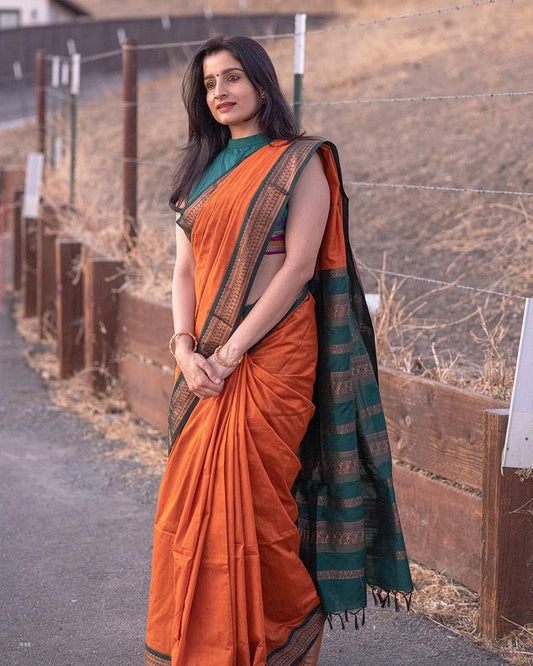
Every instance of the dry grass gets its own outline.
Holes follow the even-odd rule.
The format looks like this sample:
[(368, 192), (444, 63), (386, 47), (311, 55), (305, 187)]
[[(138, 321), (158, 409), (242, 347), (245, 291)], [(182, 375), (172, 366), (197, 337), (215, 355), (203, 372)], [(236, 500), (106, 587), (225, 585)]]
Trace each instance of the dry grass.
[(444, 575), (411, 562), (411, 572), (415, 588), (412, 605), (413, 611), (423, 615), (432, 621), (460, 635), (466, 636), (485, 649), (495, 652), (512, 664), (519, 666), (526, 666), (532, 663), (533, 651), (533, 624), (522, 627), (517, 625), (516, 629), (500, 640), (490, 641), (481, 637), (478, 630), (479, 610), (479, 596)]

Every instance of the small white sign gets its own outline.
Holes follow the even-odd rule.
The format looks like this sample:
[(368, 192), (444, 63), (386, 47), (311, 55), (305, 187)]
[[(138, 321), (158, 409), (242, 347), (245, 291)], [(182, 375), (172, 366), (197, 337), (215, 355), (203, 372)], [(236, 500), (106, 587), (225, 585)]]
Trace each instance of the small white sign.
[(125, 29), (122, 27), (120, 27), (116, 29), (117, 37), (120, 46), (122, 46), (124, 42), (125, 42), (127, 37)]
[(38, 217), (39, 212), (40, 196), (44, 163), (44, 153), (35, 152), (27, 155), (24, 192), (22, 215), (25, 218), (30, 218), (34, 219)]
[(380, 293), (365, 293), (365, 297), (368, 309), (371, 316), (376, 315), (380, 310), (381, 305), (380, 298)]
[(529, 297), (526, 301), (521, 337), (518, 354), (516, 372), (511, 401), (509, 419), (504, 450), (502, 460), (502, 467), (525, 469), (533, 468), (533, 299)]

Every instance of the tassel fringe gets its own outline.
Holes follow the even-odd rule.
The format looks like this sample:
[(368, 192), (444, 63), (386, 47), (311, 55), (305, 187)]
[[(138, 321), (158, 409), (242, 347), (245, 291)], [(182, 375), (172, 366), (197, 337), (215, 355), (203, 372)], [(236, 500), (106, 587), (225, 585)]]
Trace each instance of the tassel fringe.
[[(377, 587), (369, 586), (372, 593), (374, 604), (378, 605), (382, 608), (390, 608), (392, 602), (396, 612), (400, 612), (402, 605), (402, 599), (406, 611), (410, 610), (412, 596), (412, 592), (406, 593), (401, 591), (387, 590)], [(326, 619), (329, 625), (330, 629), (334, 629), (334, 621), (340, 621), (342, 630), (346, 630), (346, 625), (350, 623), (353, 616), (354, 628), (356, 630), (365, 625), (365, 608), (360, 608), (355, 611), (333, 612), (327, 614)]]
[[(334, 629), (334, 621), (339, 619), (342, 630), (346, 630), (346, 625), (351, 623), (350, 622), (353, 616), (354, 629), (357, 630), (365, 624), (365, 609), (363, 608), (354, 611), (334, 612), (326, 614), (326, 619), (328, 622), (330, 629)], [(357, 618), (360, 614), (360, 619)]]
[(401, 608), (400, 601), (403, 597), (403, 602), (405, 605), (405, 610), (409, 612), (412, 598), (412, 592), (406, 592), (391, 590), (383, 590), (382, 588), (370, 586), (375, 605), (379, 605), (383, 608), (391, 606), (391, 597), (394, 604), (395, 611), (399, 611)]

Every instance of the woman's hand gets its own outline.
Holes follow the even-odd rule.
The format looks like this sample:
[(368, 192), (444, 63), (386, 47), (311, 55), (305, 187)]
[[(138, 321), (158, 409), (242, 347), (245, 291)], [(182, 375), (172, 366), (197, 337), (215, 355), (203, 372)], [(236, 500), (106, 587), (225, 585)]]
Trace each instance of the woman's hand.
[(224, 387), (224, 377), (219, 377), (209, 360), (205, 358), (200, 354), (191, 351), (179, 359), (179, 365), (188, 387), (192, 393), (202, 399), (212, 397), (218, 396)]
[[(235, 371), (239, 364), (232, 365), (237, 358), (242, 358), (242, 353), (237, 353), (228, 350), (227, 345), (224, 345), (216, 352), (209, 357), (207, 359), (214, 375), (222, 381), (231, 375)], [(222, 361), (229, 364), (227, 365), (223, 365), (219, 362)]]

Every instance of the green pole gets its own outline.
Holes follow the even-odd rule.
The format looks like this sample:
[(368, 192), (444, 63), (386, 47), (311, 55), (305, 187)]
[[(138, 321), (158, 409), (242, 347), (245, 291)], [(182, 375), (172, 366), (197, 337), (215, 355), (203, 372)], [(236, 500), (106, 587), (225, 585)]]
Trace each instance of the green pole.
[(305, 44), (306, 14), (295, 14), (295, 40), (294, 63), (294, 86), (293, 109), (298, 129), (300, 129), (301, 119), (301, 113), (304, 67)]
[(70, 90), (71, 96), (71, 151), (70, 174), (70, 192), (69, 201), (73, 207), (75, 203), (75, 187), (76, 165), (77, 120), (77, 109), (80, 86), (80, 69), (81, 59), (78, 53), (72, 53)]

